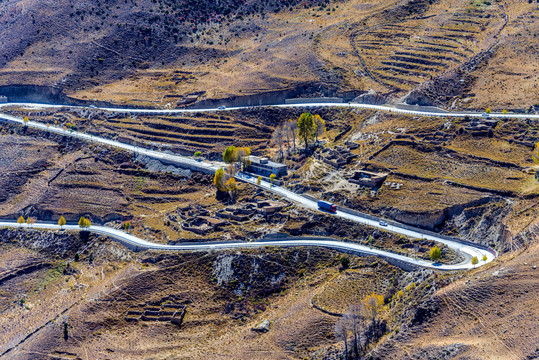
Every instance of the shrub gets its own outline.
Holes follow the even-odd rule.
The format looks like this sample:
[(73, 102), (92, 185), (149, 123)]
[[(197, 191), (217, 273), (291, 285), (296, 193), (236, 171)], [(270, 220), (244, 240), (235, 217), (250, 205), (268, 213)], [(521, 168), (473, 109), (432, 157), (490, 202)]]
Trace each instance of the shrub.
[(349, 268), (350, 263), (350, 259), (348, 257), (344, 256), (343, 255), (340, 259), (340, 263), (342, 268), (345, 269)]
[(430, 257), (432, 261), (438, 261), (441, 257), (441, 249), (436, 246), (430, 250)]

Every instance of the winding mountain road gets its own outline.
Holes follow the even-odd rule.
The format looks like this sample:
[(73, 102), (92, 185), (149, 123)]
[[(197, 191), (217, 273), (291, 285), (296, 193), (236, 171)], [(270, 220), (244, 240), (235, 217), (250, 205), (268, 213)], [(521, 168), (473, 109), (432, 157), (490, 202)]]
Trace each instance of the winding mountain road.
[[(473, 117), (485, 117), (484, 113), (472, 112), (445, 112), (427, 111), (404, 109), (388, 105), (377, 105), (353, 103), (332, 103), (328, 102), (312, 103), (285, 104), (269, 105), (232, 107), (223, 109), (216, 108), (200, 109), (153, 109), (104, 107), (63, 105), (28, 103), (22, 102), (20, 103), (8, 103), (0, 104), (0, 108), (11, 106), (31, 109), (42, 108), (55, 108), (90, 109), (118, 113), (158, 115), (205, 112), (228, 111), (243, 110), (253, 108), (275, 107), (288, 108), (335, 107), (365, 109), (394, 113), (433, 117), (462, 117), (466, 116)], [(539, 119), (539, 114), (514, 114), (490, 113), (487, 117), (498, 118), (520, 118)]]
[[(361, 245), (330, 240), (283, 240), (268, 242), (248, 242), (184, 245), (175, 246), (152, 243), (117, 230), (108, 227), (92, 226), (90, 230), (110, 236), (127, 244), (134, 245), (140, 248), (171, 250), (199, 250), (269, 246), (322, 246), (344, 251), (349, 251), (359, 253), (367, 253), (404, 262), (409, 264), (446, 270), (459, 270), (472, 268), (470, 259), (475, 256), (481, 260), (485, 255), (487, 259), (483, 264), (492, 261), (497, 255), (495, 251), (487, 247), (459, 239), (441, 235), (432, 232), (391, 221), (386, 225), (381, 223), (382, 218), (356, 212), (352, 210), (339, 207), (338, 211), (332, 215), (352, 221), (406, 236), (436, 241), (444, 244), (463, 255), (467, 262), (455, 265), (433, 265), (432, 263), (374, 249)], [(216, 162), (198, 161), (191, 158), (148, 149), (76, 131), (67, 130), (33, 121), (28, 121), (25, 125), (29, 127), (93, 142), (100, 143), (147, 156), (193, 170), (213, 174), (219, 167), (225, 167), (224, 163)], [(260, 184), (256, 184), (256, 178), (244, 173), (237, 173), (237, 179), (265, 189), (302, 206), (319, 212), (317, 201), (264, 181)], [(161, 110), (133, 109), (118, 109), (100, 108), (104, 111), (131, 112), (154, 114), (209, 111), (224, 111), (219, 109)], [(383, 106), (356, 104), (325, 104), (307, 104), (279, 105), (283, 107), (339, 106), (350, 106), (389, 111), (387, 106)], [(448, 114), (417, 112), (391, 108), (391, 111), (426, 116), (449, 116)], [(0, 120), (24, 124), (23, 118), (0, 113)], [(42, 107), (53, 108), (64, 107), (59, 105), (23, 104), (11, 104), (10, 105), (38, 108)], [(59, 228), (53, 224), (35, 224), (34, 227), (52, 229)], [(515, 114), (490, 114), (494, 117), (515, 117)], [(481, 114), (462, 114), (450, 116), (481, 116)], [(13, 227), (14, 223), (2, 222), (0, 226), (9, 226)], [(79, 227), (65, 227), (72, 230)], [(539, 118), (539, 114), (530, 116), (535, 117)], [(246, 107), (228, 109), (245, 109)]]
[[(144, 250), (187, 251), (205, 251), (231, 249), (244, 249), (266, 247), (322, 247), (348, 253), (352, 253), (363, 256), (368, 255), (379, 257), (397, 265), (399, 262), (411, 265), (412, 267), (417, 266), (447, 271), (466, 270), (473, 267), (470, 261), (470, 254), (466, 253), (465, 260), (458, 264), (447, 265), (434, 263), (420, 259), (416, 259), (354, 243), (340, 241), (329, 238), (288, 238), (281, 240), (269, 240), (249, 242), (227, 242), (199, 243), (179, 245), (172, 245), (153, 243), (142, 239), (122, 231), (109, 227), (92, 225), (85, 230), (108, 236), (133, 249)], [(13, 221), (0, 221), (0, 228), (6, 227), (15, 228), (27, 228), (47, 230), (61, 230), (59, 225), (51, 223), (36, 223), (30, 226), (26, 224), (20, 225)], [(78, 225), (65, 225), (61, 228), (68, 231), (83, 231)]]

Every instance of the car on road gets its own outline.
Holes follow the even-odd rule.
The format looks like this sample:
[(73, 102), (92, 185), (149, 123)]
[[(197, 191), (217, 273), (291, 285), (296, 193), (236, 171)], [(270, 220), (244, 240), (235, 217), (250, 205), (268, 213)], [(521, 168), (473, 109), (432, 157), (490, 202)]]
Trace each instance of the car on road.
[(218, 107), (218, 110), (224, 110), (227, 108), (223, 105), (222, 105)]
[(388, 223), (384, 221), (379, 221), (379, 225), (382, 226), (388, 226)]
[(89, 108), (95, 109), (98, 108), (94, 105), (89, 105)]

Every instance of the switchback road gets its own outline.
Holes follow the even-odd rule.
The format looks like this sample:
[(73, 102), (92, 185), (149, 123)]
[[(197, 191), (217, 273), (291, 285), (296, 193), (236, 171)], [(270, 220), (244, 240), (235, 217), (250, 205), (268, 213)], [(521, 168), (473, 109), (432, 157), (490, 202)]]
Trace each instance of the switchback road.
[[(340, 208), (337, 212), (331, 215), (352, 221), (406, 236), (423, 239), (432, 240), (442, 243), (462, 254), (469, 259), (476, 256), (481, 260), (486, 255), (488, 262), (492, 261), (497, 255), (495, 251), (480, 245), (458, 239), (445, 236), (394, 222), (382, 223), (382, 219), (370, 215), (358, 213), (348, 209)], [(75, 131), (68, 130), (29, 120), (25, 125), (29, 127), (93, 142), (100, 143), (143, 155), (196, 171), (212, 174), (219, 168), (226, 165), (222, 163), (214, 162), (198, 161), (188, 157), (161, 152), (140, 147)], [(238, 173), (237, 179), (262, 188), (298, 204), (315, 211), (319, 211), (316, 200), (308, 198), (264, 181), (260, 184), (256, 184), (256, 178), (244, 173)], [(24, 124), (22, 118), (0, 113), (0, 119), (7, 121)], [(416, 260), (408, 258), (408, 262)], [(252, 244), (250, 243), (238, 243), (242, 244)], [(236, 244), (231, 247), (240, 246)]]

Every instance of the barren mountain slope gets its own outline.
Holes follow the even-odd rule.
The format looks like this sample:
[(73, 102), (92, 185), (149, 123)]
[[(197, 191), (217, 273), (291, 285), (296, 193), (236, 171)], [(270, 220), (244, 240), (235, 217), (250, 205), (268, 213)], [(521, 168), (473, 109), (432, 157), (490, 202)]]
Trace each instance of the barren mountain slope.
[(433, 316), (432, 322), (412, 332), (405, 332), (387, 342), (376, 351), (379, 359), (530, 359), (537, 359), (539, 355), (539, 307), (538, 303), (539, 281), (537, 266), (539, 262), (539, 248), (537, 244), (521, 252), (505, 256), (491, 265), (483, 267), (461, 280), (441, 289), (434, 296), (431, 302), (439, 304), (441, 310)]
[[(326, 89), (366, 91), (370, 89), (389, 94), (394, 100), (423, 84), (420, 92), (408, 100), (433, 103), (445, 106), (482, 108), (487, 105), (495, 107), (520, 108), (532, 106), (538, 102), (536, 61), (538, 51), (536, 41), (538, 4), (525, 2), (485, 2), (465, 0), (345, 1), (313, 0), (309, 2), (287, 1), (266, 2), (253, 0), (244, 2), (146, 1), (48, 2), (24, 0), (0, 1), (0, 21), (3, 36), (0, 42), (0, 84), (37, 84), (58, 86), (78, 98), (137, 104), (142, 100), (156, 105), (175, 104), (175, 96), (204, 91), (209, 99), (289, 88), (308, 83), (320, 85)], [(424, 82), (441, 77), (432, 84)]]

